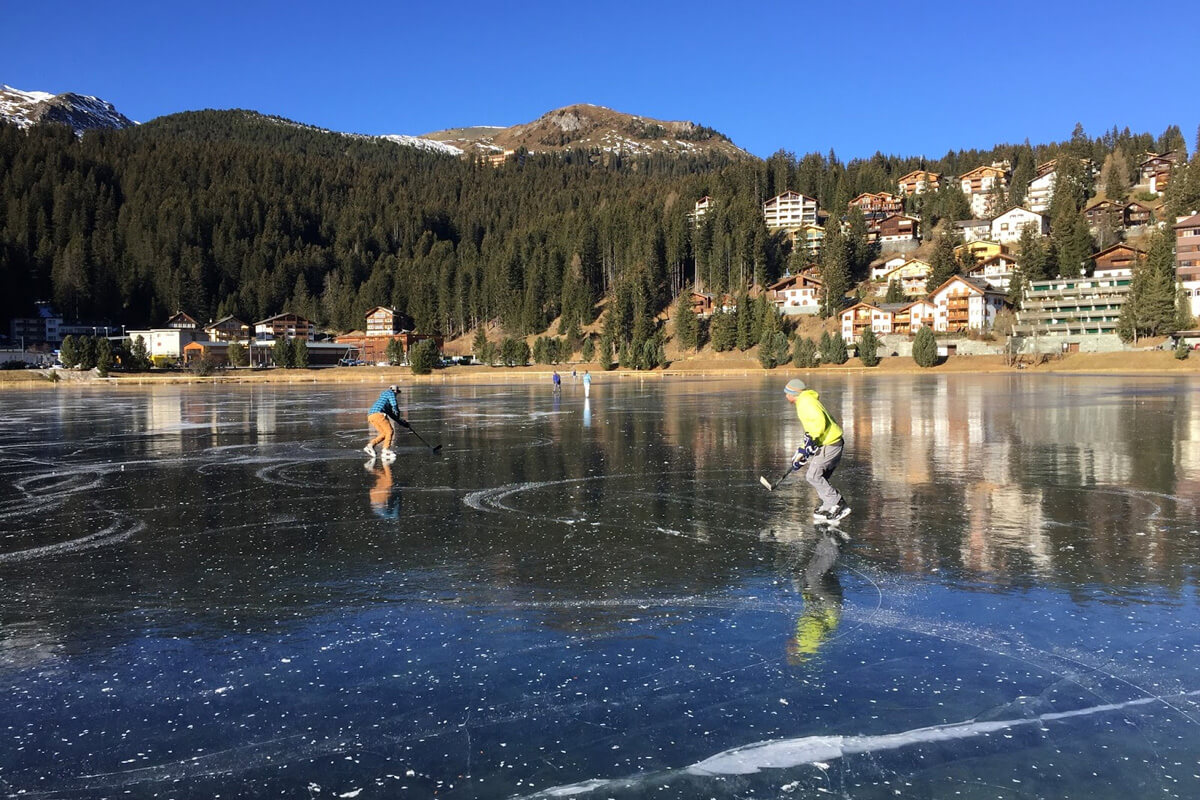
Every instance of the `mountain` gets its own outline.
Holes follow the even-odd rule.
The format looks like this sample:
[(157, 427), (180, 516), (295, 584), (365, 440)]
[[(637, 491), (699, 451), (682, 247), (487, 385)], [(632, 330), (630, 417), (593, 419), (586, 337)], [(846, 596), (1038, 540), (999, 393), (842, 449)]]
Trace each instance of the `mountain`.
[(717, 153), (733, 158), (749, 157), (748, 153), (735, 145), (724, 135), (710, 128), (687, 121), (667, 121), (627, 114), (591, 104), (575, 104), (551, 111), (531, 122), (505, 128), (484, 126), (448, 129), (425, 134), (420, 138), (445, 143), (471, 153), (490, 154), (523, 148), (533, 153), (583, 148), (637, 155), (658, 153), (689, 154)]
[(56, 95), (43, 92), (25, 92), (6, 85), (0, 85), (0, 120), (6, 120), (22, 128), (45, 122), (51, 122), (69, 125), (80, 136), (85, 130), (100, 129), (122, 129), (132, 127), (135, 123), (117, 111), (113, 105), (96, 97), (67, 93)]

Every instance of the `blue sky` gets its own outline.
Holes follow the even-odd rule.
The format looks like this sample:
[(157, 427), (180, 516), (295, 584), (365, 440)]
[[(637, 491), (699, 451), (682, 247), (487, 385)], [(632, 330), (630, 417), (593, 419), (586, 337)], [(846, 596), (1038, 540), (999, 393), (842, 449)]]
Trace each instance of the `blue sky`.
[(820, 4), (676, 2), (543, 3), (416, 2), (212, 2), (186, 5), (167, 2), (78, 2), (6, 0), (0, 17), (7, 31), (0, 55), (0, 81), (20, 89), (97, 95), (136, 120), (201, 108), (249, 108), (342, 132), (418, 134), (467, 124), (521, 124), (562, 105), (584, 101), (659, 119), (688, 119), (717, 128), (753, 154), (834, 150), (844, 158), (882, 153), (939, 156), (951, 149), (1066, 139), (1077, 121), (1092, 135), (1117, 125), (1156, 134), (1176, 123), (1193, 146), (1200, 107), (1194, 96), (1195, 11), (1189, 5), (1014, 0), (1003, 4), (962, 2), (868, 3), (855, 0)]

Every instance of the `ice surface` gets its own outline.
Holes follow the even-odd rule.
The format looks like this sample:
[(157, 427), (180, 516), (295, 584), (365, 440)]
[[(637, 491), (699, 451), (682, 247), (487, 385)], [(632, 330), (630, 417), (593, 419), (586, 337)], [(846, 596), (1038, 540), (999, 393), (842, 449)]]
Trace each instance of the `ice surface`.
[(1176, 379), (954, 377), (822, 378), (821, 395), (847, 432), (847, 453), (833, 480), (856, 509), (837, 532), (811, 527), (812, 495), (801, 479), (766, 492), (757, 476), (779, 474), (799, 435), (777, 380), (649, 382), (598, 377), (587, 402), (575, 381), (554, 398), (548, 385), (411, 387), (403, 412), (440, 455), (402, 432), (395, 463), (363, 462), (372, 388), (177, 387), (0, 393), (0, 791), (4, 796), (607, 797), (1127, 797), (1200, 795), (1196, 570), (1200, 525), (1200, 382)]

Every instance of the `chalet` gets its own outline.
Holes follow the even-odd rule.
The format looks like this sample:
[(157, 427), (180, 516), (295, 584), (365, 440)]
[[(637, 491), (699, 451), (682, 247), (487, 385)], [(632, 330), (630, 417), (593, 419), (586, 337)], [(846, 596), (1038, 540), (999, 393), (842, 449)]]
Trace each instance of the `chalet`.
[(1122, 270), (1131, 271), (1134, 265), (1146, 256), (1146, 252), (1126, 244), (1121, 243), (1109, 247), (1093, 255), (1094, 266), (1093, 275), (1100, 275), (1115, 270)]
[(1126, 206), (1122, 204), (1105, 199), (1096, 201), (1087, 206), (1083, 212), (1089, 227), (1094, 230), (1098, 230), (1108, 224), (1116, 228), (1123, 228), (1126, 224)]
[(841, 311), (839, 316), (841, 324), (841, 331), (842, 337), (847, 343), (852, 342), (859, 338), (865, 330), (869, 329), (878, 335), (890, 334), (893, 329), (893, 319), (895, 306), (886, 308), (865, 302), (859, 302)]
[(928, 299), (920, 299), (902, 306), (893, 313), (893, 332), (899, 334), (913, 334), (921, 327), (933, 327), (937, 309)]
[(961, 259), (968, 253), (977, 261), (983, 260), (993, 256), (1003, 254), (1008, 252), (1005, 245), (988, 239), (982, 239), (957, 245), (954, 249), (955, 258)]
[(983, 219), (973, 219), (969, 220), (959, 221), (954, 222), (954, 226), (962, 236), (965, 242), (970, 242), (989, 239), (991, 235), (991, 225), (990, 221)]
[(199, 325), (197, 321), (185, 312), (179, 311), (167, 320), (164, 327), (174, 329), (194, 331), (198, 329)]
[(806, 224), (790, 232), (793, 247), (801, 248), (808, 259), (815, 262), (819, 258), (826, 232), (824, 228), (816, 224)]
[(916, 217), (900, 214), (893, 214), (886, 217), (879, 222), (878, 233), (878, 241), (885, 244), (897, 244), (907, 242), (913, 242), (918, 239), (919, 227), (919, 221)]
[(977, 216), (986, 216), (990, 210), (992, 196), (995, 191), (1007, 187), (1006, 171), (998, 165), (976, 167), (958, 178), (963, 193), (967, 196), (972, 212)]
[(366, 312), (366, 326), (365, 335), (369, 337), (378, 336), (394, 336), (402, 332), (411, 331), (416, 327), (412, 318), (389, 307), (378, 306)]
[(1179, 157), (1178, 153), (1174, 152), (1160, 153), (1147, 153), (1145, 158), (1139, 165), (1139, 184), (1144, 186), (1152, 193), (1159, 193), (1163, 191), (1169, 182), (1171, 173)]
[(802, 274), (788, 275), (768, 287), (766, 296), (785, 314), (816, 314), (819, 310), (819, 299), (822, 282), (816, 275)]
[(273, 340), (281, 337), (292, 338), (303, 338), (312, 341), (315, 332), (314, 327), (308, 320), (294, 313), (285, 312), (254, 323), (255, 337), (258, 341)]
[(1014, 207), (993, 219), (991, 225), (991, 240), (1002, 243), (1018, 241), (1026, 225), (1033, 225), (1037, 233), (1042, 236), (1049, 234), (1050, 228), (1049, 219), (1044, 215), (1021, 207)]
[(967, 276), (972, 278), (981, 279), (993, 288), (1007, 291), (1014, 270), (1018, 264), (1012, 256), (1001, 253), (982, 260), (969, 270)]
[(933, 326), (934, 330), (940, 332), (990, 329), (996, 314), (1005, 304), (1005, 295), (982, 280), (955, 275), (929, 294), (928, 300), (936, 309)]
[(203, 328), (209, 340), (216, 342), (230, 342), (234, 341), (245, 342), (250, 339), (250, 325), (230, 315), (211, 323)]
[(1180, 219), (1173, 227), (1176, 237), (1176, 278), (1189, 298), (1193, 316), (1200, 317), (1200, 214)]
[(818, 204), (816, 199), (791, 191), (787, 191), (763, 203), (764, 221), (768, 229), (796, 229), (806, 225), (817, 225)]
[(1154, 210), (1148, 206), (1136, 201), (1131, 201), (1125, 205), (1124, 212), (1124, 217), (1125, 225), (1129, 227), (1134, 227), (1146, 225), (1154, 223), (1156, 219)]
[(905, 296), (918, 296), (926, 294), (926, 284), (932, 271), (931, 265), (926, 262), (915, 259), (910, 259), (903, 264), (895, 268), (883, 276), (884, 283), (889, 286), (892, 281), (898, 282)]
[(942, 176), (940, 174), (923, 170), (916, 170), (905, 175), (898, 179), (897, 185), (899, 194), (905, 196), (910, 196), (927, 191), (934, 191), (939, 190)]
[(859, 207), (869, 219), (881, 219), (893, 214), (903, 213), (903, 199), (888, 192), (867, 193), (859, 195), (849, 202), (849, 207)]
[(870, 264), (870, 281), (876, 281), (883, 280), (885, 275), (892, 270), (908, 261), (907, 257), (901, 255), (885, 259), (878, 259)]
[(694, 224), (699, 226), (703, 219), (713, 207), (713, 199), (707, 195), (696, 201), (693, 212), (689, 216)]
[(1042, 213), (1048, 211), (1057, 175), (1057, 160), (1053, 159), (1038, 166), (1026, 192), (1025, 204), (1028, 209), (1036, 213)]

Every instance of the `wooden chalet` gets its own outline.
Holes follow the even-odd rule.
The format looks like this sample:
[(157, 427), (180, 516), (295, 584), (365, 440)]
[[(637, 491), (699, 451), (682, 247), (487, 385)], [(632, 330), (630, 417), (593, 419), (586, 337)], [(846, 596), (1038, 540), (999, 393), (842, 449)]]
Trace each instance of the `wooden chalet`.
[(210, 340), (217, 342), (230, 342), (234, 341), (245, 342), (250, 339), (250, 325), (230, 315), (208, 324), (204, 329)]
[(392, 336), (407, 331), (412, 331), (415, 326), (413, 319), (407, 315), (388, 307), (378, 306), (366, 312), (366, 323), (365, 336)]
[(902, 214), (892, 214), (881, 220), (878, 226), (878, 241), (882, 243), (899, 243), (917, 240), (919, 235), (919, 218)]
[(1129, 201), (1124, 208), (1124, 217), (1125, 225), (1129, 227), (1134, 227), (1152, 224), (1156, 221), (1156, 214), (1152, 208), (1137, 201)]
[(1137, 262), (1145, 258), (1146, 253), (1139, 249), (1123, 243), (1117, 243), (1093, 255), (1094, 267), (1093, 274), (1115, 270), (1131, 270)]
[(937, 173), (924, 170), (915, 170), (899, 178), (897, 184), (899, 195), (910, 196), (927, 191), (935, 191), (940, 188), (942, 176)]
[(254, 323), (255, 338), (259, 340), (272, 340), (282, 337), (312, 339), (314, 335), (314, 326), (306, 319), (294, 313), (285, 312)]
[(1147, 186), (1150, 192), (1155, 193), (1162, 192), (1168, 185), (1172, 171), (1179, 158), (1179, 154), (1175, 152), (1167, 152), (1165, 153), (1147, 153), (1145, 158), (1139, 165), (1139, 176), (1141, 184)]
[(816, 313), (819, 309), (820, 292), (823, 285), (819, 277), (812, 274), (802, 273), (795, 275), (787, 275), (767, 288), (767, 297), (784, 313)]
[(198, 329), (199, 325), (197, 321), (185, 312), (179, 311), (168, 319), (164, 327), (173, 329), (194, 331)]
[(877, 218), (881, 219), (890, 215), (902, 213), (904, 204), (903, 198), (888, 192), (880, 192), (876, 193), (864, 192), (853, 199), (848, 203), (849, 207), (858, 207), (869, 218)]
[(1089, 226), (1094, 229), (1099, 229), (1108, 221), (1116, 227), (1124, 228), (1126, 224), (1126, 206), (1106, 199), (1096, 201), (1086, 207), (1083, 212)]

